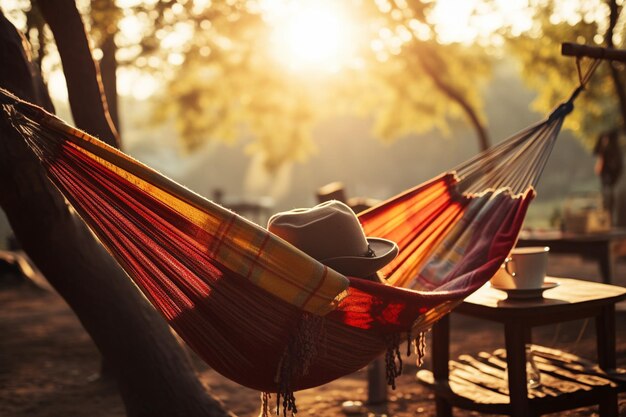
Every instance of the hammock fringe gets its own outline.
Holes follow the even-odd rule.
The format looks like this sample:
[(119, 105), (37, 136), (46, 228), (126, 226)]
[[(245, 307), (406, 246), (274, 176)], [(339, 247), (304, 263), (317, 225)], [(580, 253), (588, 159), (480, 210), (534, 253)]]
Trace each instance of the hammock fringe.
[(417, 357), (416, 363), (417, 367), (421, 367), (423, 364), (423, 360), (425, 355), (426, 343), (426, 332), (422, 330), (418, 335), (413, 341), (414, 348), (416, 353)]
[(400, 352), (400, 345), (401, 341), (400, 334), (398, 333), (387, 336), (387, 350), (385, 356), (387, 385), (391, 386), (395, 391), (396, 385), (395, 381), (397, 377), (401, 375), (403, 364), (402, 358)]
[[(320, 350), (320, 346), (325, 344), (319, 342), (325, 339), (325, 318), (313, 314), (303, 313), (295, 331), (289, 338), (277, 369), (276, 379), (277, 387), (277, 403), (276, 414), (280, 415), (281, 409), (284, 416), (289, 410), (293, 414), (297, 413), (296, 401), (292, 386), (292, 381), (308, 375), (312, 361), (321, 354)], [(283, 400), (281, 404), (281, 396)]]

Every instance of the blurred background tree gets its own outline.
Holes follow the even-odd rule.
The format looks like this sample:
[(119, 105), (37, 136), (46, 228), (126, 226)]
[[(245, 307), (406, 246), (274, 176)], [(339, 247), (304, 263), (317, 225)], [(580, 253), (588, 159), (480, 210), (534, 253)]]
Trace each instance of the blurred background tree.
[[(387, 142), (414, 133), (421, 133), (436, 129), (447, 132), (450, 122), (466, 118), (476, 133), (480, 151), (489, 146), (481, 88), (490, 75), (490, 61), (481, 46), (446, 42), (439, 39), (432, 15), (435, 2), (378, 1), (350, 0), (343, 1), (245, 0), (188, 1), (184, 0), (138, 1), (117, 1), (93, 0), (78, 2), (89, 23), (113, 121), (119, 127), (115, 83), (116, 66), (132, 67), (156, 83), (154, 122), (173, 121), (186, 150), (193, 150), (208, 140), (232, 143), (243, 136), (253, 137), (246, 151), (263, 160), (263, 164), (271, 173), (288, 161), (303, 161), (316, 150), (311, 135), (312, 127), (324, 118), (344, 114), (374, 117), (376, 135)], [(27, 7), (29, 40), (39, 47), (37, 55), (41, 64), (45, 50), (45, 29), (36, 9)]]
[[(530, 9), (532, 16), (532, 26), (522, 33), (509, 30), (504, 31), (507, 49), (520, 61), (523, 79), (538, 93), (533, 105), (539, 112), (547, 112), (571, 93), (578, 83), (577, 69), (573, 58), (561, 56), (555, 53), (555, 46), (563, 42), (571, 42), (624, 49), (626, 30), (626, 19), (622, 14), (622, 4), (616, 0), (605, 0), (561, 2), (551, 0), (533, 1)], [(598, 137), (603, 133), (617, 129), (624, 129), (626, 117), (626, 73), (623, 63), (613, 62), (606, 62), (599, 67), (585, 91), (577, 101), (576, 108), (566, 121), (565, 126), (571, 129), (590, 152), (594, 147)], [(582, 59), (581, 64), (584, 68), (586, 62)]]

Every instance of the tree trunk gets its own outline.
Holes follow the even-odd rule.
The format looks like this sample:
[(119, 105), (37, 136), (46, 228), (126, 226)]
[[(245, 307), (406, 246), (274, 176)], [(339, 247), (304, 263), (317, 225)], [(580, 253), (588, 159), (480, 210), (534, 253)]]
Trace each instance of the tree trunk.
[(106, 99), (108, 104), (108, 108), (111, 120), (118, 133), (120, 130), (120, 124), (118, 106), (117, 81), (117, 61), (115, 56), (117, 49), (114, 39), (115, 33), (107, 34), (100, 47), (102, 51), (103, 55), (100, 61), (100, 67), (102, 74), (102, 82)]
[[(25, 250), (74, 311), (104, 357), (110, 362), (129, 416), (225, 416), (229, 415), (216, 400), (208, 395), (194, 373), (186, 356), (165, 322), (140, 294), (119, 266), (109, 255), (46, 177), (39, 163), (21, 138), (8, 124), (5, 118), (0, 118), (0, 204), (5, 211), (16, 236)], [(0, 79), (0, 85), (29, 101), (40, 102), (30, 70), (32, 62), (22, 48), (22, 40), (15, 29), (0, 12)], [(69, 81), (78, 72), (85, 59), (85, 55), (74, 55), (71, 62), (64, 62), (64, 67), (75, 67), (67, 76)], [(70, 15), (64, 15), (66, 28), (74, 27)], [(78, 43), (85, 36), (83, 30), (73, 37)], [(88, 112), (99, 112), (103, 107), (91, 107), (83, 109)], [(64, 5), (54, 1), (59, 16)], [(92, 95), (93, 91), (82, 90), (82, 95)], [(64, 43), (62, 48), (74, 48), (72, 44)]]
[(445, 82), (437, 71), (433, 69), (427, 61), (427, 57), (421, 57), (419, 61), (423, 69), (430, 77), (437, 88), (441, 91), (451, 100), (459, 105), (465, 114), (476, 133), (480, 152), (481, 151), (486, 151), (490, 146), (490, 140), (486, 129), (475, 110), (465, 98), (449, 84)]
[(75, 124), (86, 131), (113, 146), (119, 147), (119, 138), (116, 130), (110, 118), (97, 62), (92, 59), (91, 50), (81, 17), (73, 0), (65, 0), (47, 1), (37, 1), (37, 5), (53, 33), (61, 59), (67, 85), (69, 99)]

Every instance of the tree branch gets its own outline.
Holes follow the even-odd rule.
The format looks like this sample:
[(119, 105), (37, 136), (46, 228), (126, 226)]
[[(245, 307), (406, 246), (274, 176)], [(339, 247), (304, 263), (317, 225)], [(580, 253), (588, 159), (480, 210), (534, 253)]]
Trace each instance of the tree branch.
[(486, 130), (480, 119), (474, 109), (464, 97), (450, 85), (445, 82), (438, 72), (433, 69), (424, 57), (420, 57), (419, 61), (422, 67), (432, 80), (437, 88), (442, 92), (450, 99), (459, 105), (473, 127), (478, 137), (479, 146), (481, 151), (487, 150), (490, 146), (490, 141)]

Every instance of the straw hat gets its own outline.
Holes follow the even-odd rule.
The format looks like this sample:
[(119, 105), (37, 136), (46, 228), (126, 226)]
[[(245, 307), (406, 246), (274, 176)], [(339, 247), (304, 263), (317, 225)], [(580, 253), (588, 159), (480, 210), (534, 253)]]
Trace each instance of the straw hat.
[(345, 204), (336, 200), (332, 200), (307, 209), (296, 209), (275, 214), (268, 220), (268, 230), (292, 244), (309, 255), (335, 270), (345, 275), (364, 278), (373, 274), (394, 259), (398, 253), (398, 246), (393, 242), (382, 238), (366, 237), (355, 213)]

